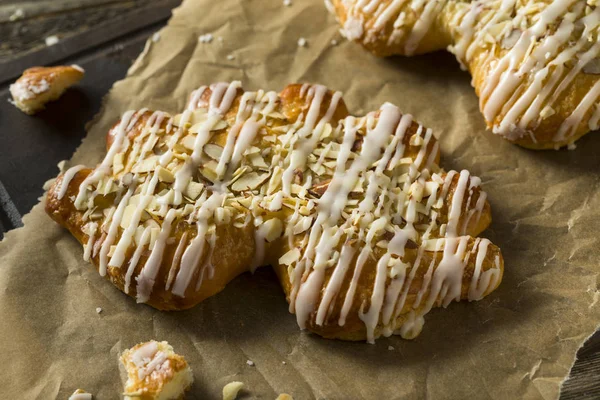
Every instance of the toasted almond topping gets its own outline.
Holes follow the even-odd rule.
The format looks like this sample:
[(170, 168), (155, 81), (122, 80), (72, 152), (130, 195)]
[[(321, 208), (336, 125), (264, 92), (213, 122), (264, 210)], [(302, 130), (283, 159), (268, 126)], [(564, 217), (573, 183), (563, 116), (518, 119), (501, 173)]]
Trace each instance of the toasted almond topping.
[(293, 248), (287, 252), (282, 256), (278, 259), (280, 264), (289, 266), (296, 262), (300, 259), (301, 254), (299, 249), (297, 248)]
[(231, 189), (237, 192), (256, 189), (260, 185), (269, 177), (269, 173), (261, 173), (251, 172), (241, 176), (241, 177), (232, 184)]
[(172, 172), (168, 170), (161, 166), (160, 165), (157, 169), (158, 177), (161, 182), (171, 183), (174, 182), (174, 176)]

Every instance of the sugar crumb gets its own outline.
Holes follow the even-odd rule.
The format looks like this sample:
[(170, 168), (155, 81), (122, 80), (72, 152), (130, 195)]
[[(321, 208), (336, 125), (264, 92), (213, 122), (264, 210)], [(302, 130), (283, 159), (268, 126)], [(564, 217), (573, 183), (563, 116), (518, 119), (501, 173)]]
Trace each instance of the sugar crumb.
[(287, 7), (291, 6), (292, 5), (292, 1), (290, 0), (283, 0), (283, 5)]
[(255, 363), (253, 361), (249, 360), (246, 361), (246, 362), (248, 366), (255, 366)]
[(160, 39), (160, 32), (155, 32), (152, 36), (152, 41), (154, 42), (158, 42)]
[(212, 42), (214, 38), (212, 34), (211, 33), (207, 33), (200, 36), (199, 37), (199, 42), (202, 43), (210, 43)]
[(332, 46), (336, 46), (338, 43), (339, 42), (335, 39), (333, 39), (332, 38), (331, 43)]
[(24, 18), (25, 17), (25, 13), (23, 9), (19, 8), (17, 8), (14, 12), (9, 18), (9, 21), (13, 22)]
[(45, 42), (46, 46), (51, 46), (56, 44), (60, 41), (59, 40), (58, 36), (54, 35), (50, 36), (45, 38)]
[(226, 56), (227, 60), (231, 60), (230, 61), (235, 59), (235, 55), (231, 54), (230, 54)]
[(306, 39), (302, 37), (300, 38), (299, 38), (297, 43), (299, 47), (306, 47), (308, 43)]
[(103, 310), (101, 307), (97, 307), (96, 310), (96, 311), (99, 315)]
[(569, 143), (567, 147), (568, 149), (569, 150), (575, 150), (577, 147), (578, 146), (574, 143), (570, 143), (570, 145)]
[(390, 345), (389, 347), (388, 345), (388, 350), (391, 351), (395, 350), (395, 348), (394, 347)]

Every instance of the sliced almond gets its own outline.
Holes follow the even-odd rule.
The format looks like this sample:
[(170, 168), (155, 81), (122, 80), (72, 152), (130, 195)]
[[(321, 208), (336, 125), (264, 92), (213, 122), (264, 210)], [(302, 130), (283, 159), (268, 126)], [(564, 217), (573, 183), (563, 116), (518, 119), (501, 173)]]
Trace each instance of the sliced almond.
[(269, 177), (269, 173), (261, 173), (251, 172), (241, 176), (241, 177), (232, 184), (231, 189), (237, 192), (248, 190), (253, 190), (259, 187)]
[(307, 166), (318, 176), (321, 176), (325, 174), (326, 173), (326, 169), (325, 168), (322, 164), (316, 163), (312, 163)]
[(331, 180), (327, 180), (311, 187), (308, 191), (310, 194), (318, 198), (320, 198), (325, 192), (329, 186), (331, 182)]
[(154, 171), (159, 161), (159, 156), (154, 155), (145, 159), (140, 163), (134, 166), (132, 170), (133, 172), (138, 173), (142, 173), (147, 172)]
[(209, 143), (204, 146), (203, 150), (208, 156), (214, 160), (219, 161), (223, 152), (223, 147), (220, 146), (216, 144)]
[(265, 162), (263, 157), (259, 154), (255, 153), (248, 156), (250, 162), (254, 167), (261, 168), (268, 168), (268, 166)]
[(203, 122), (208, 118), (208, 114), (204, 108), (199, 108), (195, 110), (190, 114), (190, 118), (188, 122), (191, 126), (190, 130), (195, 126), (197, 126)]
[(264, 222), (258, 229), (259, 235), (263, 237), (267, 242), (271, 242), (280, 237), (283, 232), (283, 224), (281, 220), (277, 218), (273, 218)]
[(413, 134), (415, 135), (412, 135), (409, 141), (409, 144), (412, 146), (420, 146), (422, 145), (424, 141), (423, 137), (418, 134)]
[(223, 400), (234, 400), (237, 398), (238, 392), (242, 389), (244, 385), (242, 382), (235, 381), (229, 383), (223, 387)]
[(540, 115), (541, 119), (545, 119), (549, 117), (554, 114), (555, 114), (555, 110), (549, 105), (547, 105), (541, 110)]
[(301, 217), (298, 222), (294, 225), (292, 229), (292, 233), (295, 235), (302, 233), (306, 231), (311, 227), (313, 221), (312, 217), (305, 216), (307, 217)]
[(137, 206), (132, 204), (128, 204), (125, 208), (123, 212), (123, 215), (120, 222), (120, 225), (122, 229), (126, 229), (130, 226), (132, 219), (133, 215), (137, 208)]
[(409, 194), (413, 197), (412, 198), (419, 202), (422, 200), (424, 192), (424, 188), (422, 184), (417, 181), (416, 181), (410, 186), (409, 190)]
[(201, 174), (208, 180), (212, 182), (214, 182), (217, 178), (216, 169), (218, 165), (216, 161), (212, 160), (208, 162), (203, 164), (203, 166), (201, 170)]
[(159, 166), (157, 170), (159, 180), (162, 182), (170, 183), (174, 182), (174, 176), (172, 172), (168, 170), (161, 166)]
[(331, 134), (333, 131), (331, 124), (327, 123), (324, 127), (321, 133), (320, 138), (322, 140), (331, 136)]
[(220, 225), (229, 223), (231, 219), (231, 211), (229, 211), (229, 209), (222, 207), (218, 207), (215, 211), (214, 217), (216, 222)]
[(261, 149), (255, 146), (252, 146), (244, 153), (249, 155), (251, 154), (260, 153), (261, 151)]
[(123, 165), (124, 157), (124, 153), (117, 153), (113, 159), (113, 174), (117, 174), (124, 169), (124, 163)]
[[(190, 150), (194, 150), (194, 146), (196, 137), (193, 135), (188, 135), (181, 139), (181, 140), (179, 144), (183, 146), (186, 149)], [(174, 149), (176, 150), (181, 149), (178, 147)]]
[(299, 249), (297, 248), (293, 248), (287, 252), (282, 256), (279, 259), (279, 263), (282, 265), (288, 265), (288, 266), (298, 261), (299, 261), (301, 254)]
[(272, 176), (269, 182), (267, 190), (267, 194), (270, 195), (277, 191), (281, 184), (281, 179), (283, 174), (283, 170), (280, 166), (276, 166), (274, 167)]
[(183, 193), (185, 196), (193, 200), (196, 200), (202, 192), (204, 188), (203, 184), (198, 182), (190, 181), (187, 186)]

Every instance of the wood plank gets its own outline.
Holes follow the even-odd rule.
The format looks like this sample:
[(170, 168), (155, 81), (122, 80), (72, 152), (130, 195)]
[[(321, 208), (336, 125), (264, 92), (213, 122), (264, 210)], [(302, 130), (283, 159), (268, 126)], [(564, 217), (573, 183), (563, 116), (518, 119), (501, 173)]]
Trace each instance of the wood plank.
[[(112, 4), (106, 5), (111, 10), (102, 9), (103, 11), (93, 9), (91, 13), (68, 10), (55, 16), (36, 18), (29, 22), (29, 26), (47, 26), (47, 24), (60, 24), (63, 19), (75, 19), (80, 22), (76, 24), (84, 28), (69, 31), (69, 25), (62, 29), (68, 30), (57, 44), (48, 47), (42, 40), (45, 36), (36, 31), (31, 34), (38, 37), (37, 41), (24, 41), (14, 48), (10, 47), (5, 52), (5, 57), (0, 51), (0, 84), (13, 80), (20, 75), (24, 68), (37, 65), (47, 65), (52, 64), (83, 51), (91, 51), (97, 46), (141, 29), (157, 22), (166, 20), (171, 15), (171, 9), (179, 4), (181, 0), (156, 0), (148, 5), (129, 8), (125, 10), (115, 9)], [(0, 24), (0, 37), (5, 37), (6, 33), (1, 31), (8, 26), (17, 26), (21, 21), (10, 23)]]

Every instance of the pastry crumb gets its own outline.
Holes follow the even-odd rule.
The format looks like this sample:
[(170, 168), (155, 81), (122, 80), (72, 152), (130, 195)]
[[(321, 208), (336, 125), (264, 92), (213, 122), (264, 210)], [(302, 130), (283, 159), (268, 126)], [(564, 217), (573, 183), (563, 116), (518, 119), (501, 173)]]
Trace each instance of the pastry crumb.
[(210, 43), (212, 42), (214, 38), (212, 34), (211, 33), (207, 33), (200, 36), (199, 37), (199, 42), (202, 43)]
[(226, 56), (227, 60), (231, 60), (230, 61), (235, 59), (235, 55), (231, 54), (230, 54)]
[(89, 393), (82, 389), (77, 389), (69, 398), (68, 400), (92, 400), (93, 398), (92, 394)]
[(155, 32), (152, 36), (152, 41), (154, 42), (158, 42), (160, 39), (160, 32)]
[(394, 347), (390, 345), (389, 347), (388, 345), (388, 350), (391, 351), (395, 350), (395, 348)]
[(290, 395), (286, 393), (281, 393), (283, 394), (279, 394), (279, 396), (275, 399), (278, 400), (293, 400), (293, 397)]
[(96, 313), (100, 314), (103, 310), (101, 307), (97, 307), (96, 309)]
[(286, 361), (282, 361), (282, 364), (285, 365), (286, 365)]
[(23, 19), (25, 17), (25, 13), (23, 9), (19, 8), (17, 8), (9, 18), (9, 21), (13, 22), (19, 20)]
[(158, 342), (152, 339), (151, 341), (139, 344), (130, 349), (124, 351), (120, 358), (121, 362), (127, 373), (127, 379), (123, 395), (125, 400), (139, 399), (140, 393), (144, 394), (144, 399), (150, 400), (183, 398), (185, 392), (190, 389), (193, 382), (193, 373), (184, 357), (175, 353), (172, 347), (166, 341)]
[(306, 47), (308, 43), (306, 39), (302, 37), (300, 38), (299, 38), (297, 43), (299, 47)]
[(238, 381), (234, 381), (229, 383), (223, 387), (223, 400), (235, 400), (240, 390), (243, 388), (244, 384)]
[(45, 38), (45, 42), (46, 46), (52, 46), (58, 43), (59, 41), (59, 40), (58, 36), (54, 35), (50, 36)]
[(246, 362), (248, 366), (255, 366), (255, 363), (253, 361), (249, 360), (246, 361)]
[(292, 1), (290, 0), (283, 0), (283, 5), (287, 7), (291, 6), (292, 5)]
[(336, 39), (332, 39), (331, 41), (331, 45), (334, 46), (338, 45), (338, 41)]
[(567, 147), (568, 149), (569, 150), (575, 150), (577, 147), (578, 146), (574, 143), (570, 143), (570, 145), (569, 143)]

